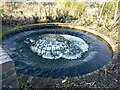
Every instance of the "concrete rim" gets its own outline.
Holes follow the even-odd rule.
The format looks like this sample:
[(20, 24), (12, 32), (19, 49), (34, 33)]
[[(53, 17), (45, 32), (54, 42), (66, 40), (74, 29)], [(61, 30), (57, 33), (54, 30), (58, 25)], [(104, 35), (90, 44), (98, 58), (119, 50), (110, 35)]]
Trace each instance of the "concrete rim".
[[(50, 27), (57, 28), (61, 28), (74, 30), (78, 31), (83, 32), (96, 37), (97, 38), (98, 38), (104, 42), (105, 42), (105, 43), (109, 48), (111, 51), (113, 55), (112, 59), (107, 65), (112, 61), (114, 60), (115, 52), (115, 44), (111, 39), (106, 36), (105, 36), (102, 34), (97, 32), (97, 31), (83, 27), (84, 26), (75, 26), (69, 25), (62, 23), (42, 23), (38, 24), (33, 24), (17, 27), (19, 28), (13, 28), (12, 30), (5, 33), (4, 32), (2, 36), (0, 36), (0, 39), (5, 37), (10, 34), (15, 34), (23, 31), (27, 31), (37, 29), (52, 28)], [(82, 76), (90, 75), (88, 74), (93, 74), (98, 71), (99, 71), (99, 69), (90, 73), (88, 73)], [(104, 68), (104, 67), (105, 66), (101, 67)]]

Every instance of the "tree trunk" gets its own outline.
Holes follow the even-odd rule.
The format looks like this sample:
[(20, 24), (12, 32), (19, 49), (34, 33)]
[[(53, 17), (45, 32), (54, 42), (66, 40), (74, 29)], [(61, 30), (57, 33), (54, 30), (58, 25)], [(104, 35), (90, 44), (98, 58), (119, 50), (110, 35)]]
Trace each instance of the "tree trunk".
[(106, 0), (105, 0), (102, 6), (99, 17), (101, 18), (102, 13), (106, 2)]
[(116, 4), (116, 6), (114, 16), (114, 21), (113, 21), (115, 24), (118, 18), (118, 2), (120, 1), (117, 0), (115, 4)]

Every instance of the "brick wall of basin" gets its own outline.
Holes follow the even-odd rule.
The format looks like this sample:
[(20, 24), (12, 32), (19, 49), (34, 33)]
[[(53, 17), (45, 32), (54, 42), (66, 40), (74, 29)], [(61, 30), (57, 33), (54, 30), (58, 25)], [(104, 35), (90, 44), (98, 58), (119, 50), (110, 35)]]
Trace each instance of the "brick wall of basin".
[(1, 68), (0, 73), (0, 78), (1, 76), (0, 83), (0, 87), (3, 88), (19, 88), (19, 84), (17, 78), (16, 71), (15, 70), (15, 66), (13, 61), (7, 53), (3, 50), (1, 46), (0, 47), (0, 70)]

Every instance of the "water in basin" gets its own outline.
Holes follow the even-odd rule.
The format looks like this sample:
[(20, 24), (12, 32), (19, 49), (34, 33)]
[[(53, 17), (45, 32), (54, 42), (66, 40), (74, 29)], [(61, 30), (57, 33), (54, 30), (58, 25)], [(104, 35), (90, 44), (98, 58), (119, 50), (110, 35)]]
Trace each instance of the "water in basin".
[(80, 76), (94, 71), (100, 68), (109, 63), (112, 57), (112, 54), (108, 47), (105, 43), (93, 36), (89, 35), (85, 33), (67, 29), (63, 29), (57, 28), (59, 29), (55, 29), (51, 28), (53, 29), (44, 29), (28, 31), (24, 31), (19, 33), (14, 34), (10, 34), (4, 38), (2, 43), (3, 47), (7, 53), (11, 56), (15, 63), (17, 73), (25, 74), (37, 77), (57, 78), (72, 77)]

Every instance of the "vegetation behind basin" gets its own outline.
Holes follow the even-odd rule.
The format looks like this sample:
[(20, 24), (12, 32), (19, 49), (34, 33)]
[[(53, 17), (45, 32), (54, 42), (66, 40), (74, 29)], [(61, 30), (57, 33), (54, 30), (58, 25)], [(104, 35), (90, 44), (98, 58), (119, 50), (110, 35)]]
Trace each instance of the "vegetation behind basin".
[(34, 88), (51, 88), (49, 87), (56, 88), (70, 88), (74, 87), (83, 88), (119, 88), (119, 84), (118, 86), (119, 80), (118, 78), (119, 74), (119, 65), (120, 67), (118, 60), (118, 47), (120, 42), (118, 40), (119, 36), (118, 35), (118, 28), (120, 28), (118, 25), (119, 20), (120, 16), (118, 15), (120, 8), (120, 1), (118, 0), (117, 1), (109, 2), (103, 2), (102, 4), (95, 2), (90, 3), (86, 2), (78, 2), (80, 3), (73, 2), (67, 1), (69, 2), (58, 2), (54, 5), (40, 4), (32, 3), (1, 3), (0, 1), (0, 12), (2, 19), (2, 32), (4, 33), (11, 30), (15, 27), (20, 27), (18, 26), (22, 25), (47, 22), (61, 22), (65, 24), (79, 26), (84, 26), (91, 29), (91, 28), (108, 37), (112, 39), (116, 47), (115, 56), (110, 64), (104, 67), (98, 71), (92, 74), (81, 77), (73, 78), (69, 78), (57, 80), (51, 79), (52, 78), (47, 79), (43, 78), (31, 77), (24, 75), (20, 75), (18, 74), (20, 85), (21, 88), (29, 89)]

